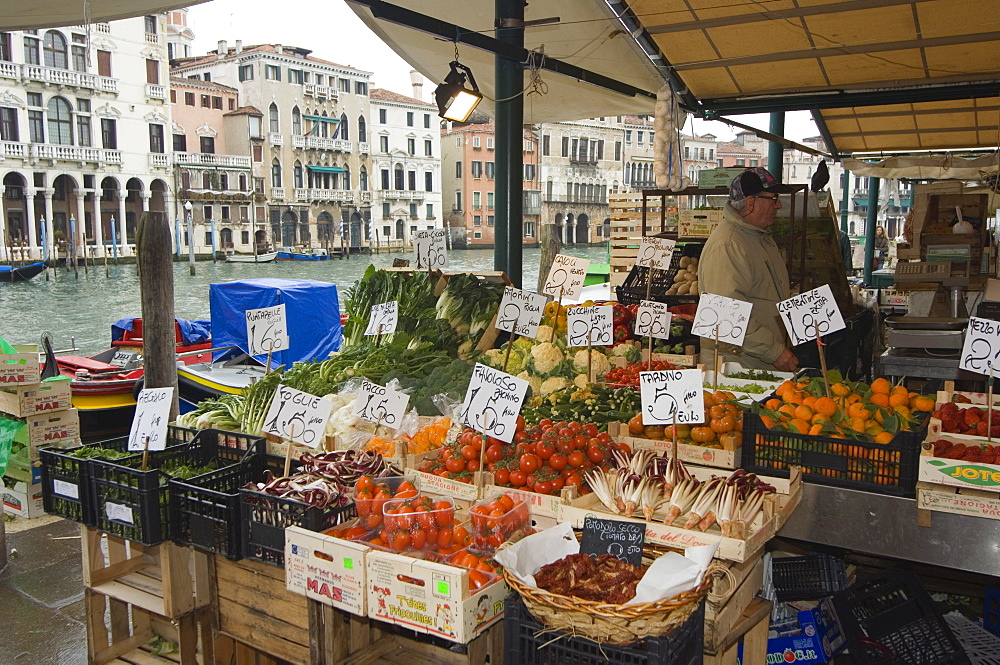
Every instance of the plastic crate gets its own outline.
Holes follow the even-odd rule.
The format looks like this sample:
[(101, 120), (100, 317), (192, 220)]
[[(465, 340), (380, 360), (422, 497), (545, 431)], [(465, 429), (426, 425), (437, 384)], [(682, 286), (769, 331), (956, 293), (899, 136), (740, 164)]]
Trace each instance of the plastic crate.
[(955, 637), (962, 646), (973, 665), (1000, 665), (1000, 638), (971, 621), (958, 612), (949, 612), (944, 618)]
[(170, 494), (170, 519), (173, 540), (180, 544), (193, 546), (197, 549), (222, 555), (232, 560), (241, 560), (243, 550), (239, 490), (249, 483), (259, 481), (267, 468), (279, 475), (283, 470), (284, 458), (257, 453), (248, 456), (237, 464), (186, 480), (173, 479), (169, 480)]
[(765, 426), (760, 416), (746, 411), (743, 422), (742, 455), (742, 469), (762, 475), (787, 477), (790, 465), (802, 466), (803, 479), (809, 482), (910, 498), (915, 497), (921, 443), (924, 437), (928, 418), (924, 418), (920, 427), (914, 431), (899, 432), (890, 444), (885, 444), (771, 430)]
[(983, 618), (983, 627), (987, 630), (995, 635), (1000, 636), (1000, 587), (991, 586), (986, 589), (984, 597)]
[(91, 460), (91, 486), (93, 494), (97, 528), (107, 533), (148, 546), (153, 546), (171, 538), (169, 487), (170, 476), (160, 471), (160, 467), (169, 462), (198, 466), (216, 462), (220, 468), (238, 463), (248, 454), (263, 453), (264, 438), (241, 435), (236, 445), (251, 446), (236, 448), (219, 443), (228, 439), (228, 433), (217, 430), (201, 430), (191, 441), (167, 447), (164, 451), (149, 452), (149, 469), (140, 469), (142, 455), (118, 461)]
[[(39, 450), (42, 477), (43, 505), (46, 513), (63, 517), (90, 527), (98, 526), (90, 479), (90, 460), (73, 457), (71, 453), (84, 446), (69, 449), (43, 448)], [(168, 425), (167, 436), (167, 446), (174, 446), (191, 440), (197, 431)], [(127, 450), (128, 437), (119, 437), (93, 443), (87, 446), (123, 451)], [(123, 458), (116, 461), (122, 463), (133, 458)], [(142, 453), (137, 453), (134, 458), (140, 458)]]
[(697, 302), (698, 298), (697, 294), (677, 296), (666, 293), (672, 285), (679, 268), (681, 257), (699, 257), (704, 246), (704, 241), (677, 243), (668, 269), (654, 272), (653, 283), (647, 299), (648, 268), (635, 264), (622, 284), (616, 288), (618, 301), (625, 305), (638, 304), (643, 300), (649, 300), (666, 303), (671, 305), (686, 302)]
[(846, 563), (838, 557), (820, 553), (812, 553), (801, 557), (771, 557), (772, 578), (777, 600), (782, 601), (813, 600), (822, 598), (847, 588)]
[(901, 568), (891, 568), (873, 577), (864, 580), (832, 596), (834, 608), (847, 642), (847, 647), (857, 665), (970, 665), (970, 661), (914, 572)]
[(279, 497), (249, 489), (240, 489), (240, 506), (243, 552), (245, 558), (284, 568), (285, 527), (296, 526), (313, 531), (321, 531), (344, 522), (356, 516), (356, 508), (353, 502), (345, 506), (336, 506), (320, 509), (297, 500)]
[(703, 662), (705, 605), (703, 601), (687, 621), (666, 636), (646, 638), (627, 646), (612, 645), (547, 629), (530, 614), (518, 594), (512, 592), (504, 601), (504, 665), (699, 665)]

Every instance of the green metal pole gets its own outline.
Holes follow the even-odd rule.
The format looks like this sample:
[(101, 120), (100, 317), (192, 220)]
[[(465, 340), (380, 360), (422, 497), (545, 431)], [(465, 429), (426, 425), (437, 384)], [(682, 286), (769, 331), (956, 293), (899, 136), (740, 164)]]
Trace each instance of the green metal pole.
[[(495, 59), (496, 101), (496, 212), (494, 232), (494, 269), (505, 271), (516, 288), (522, 285), (523, 171), (523, 69), (521, 63), (497, 55)], [(520, 47), (524, 46), (524, 0), (495, 0), (495, 14), (498, 27), (496, 34), (497, 39)]]
[[(778, 182), (783, 182), (783, 153), (784, 147), (779, 143), (771, 141), (768, 148), (768, 156), (767, 169)], [(783, 136), (785, 127), (785, 116), (784, 112), (771, 112), (770, 117), (769, 132), (777, 136)]]
[(869, 191), (866, 226), (865, 229), (866, 234), (864, 268), (864, 284), (867, 286), (872, 286), (872, 274), (874, 266), (874, 243), (877, 220), (880, 178), (869, 177)]
[(841, 222), (841, 230), (846, 234), (848, 231), (848, 224), (850, 197), (850, 172), (845, 169), (843, 173), (843, 192), (842, 199)]

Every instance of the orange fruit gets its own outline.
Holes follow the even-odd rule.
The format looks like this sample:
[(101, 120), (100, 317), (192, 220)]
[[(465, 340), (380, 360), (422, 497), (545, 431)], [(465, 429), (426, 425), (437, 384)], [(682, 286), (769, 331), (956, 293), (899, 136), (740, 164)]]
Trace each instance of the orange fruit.
[(896, 406), (894, 410), (902, 417), (908, 419), (911, 417), (911, 412), (908, 407), (903, 405), (898, 405), (900, 406)]
[(889, 407), (889, 395), (885, 393), (876, 392), (871, 395), (871, 402), (878, 406)]
[(918, 395), (912, 398), (911, 404), (911, 408), (916, 411), (927, 412), (933, 411), (935, 406), (935, 402), (933, 398), (923, 395)]
[(899, 385), (894, 387), (891, 391), (892, 396), (897, 394), (906, 395), (909, 399), (909, 392), (904, 385)]
[(823, 423), (827, 422), (828, 418), (824, 415), (817, 412), (810, 421), (812, 424)]
[(816, 423), (811, 426), (809, 430), (808, 434), (813, 435), (820, 435), (822, 428), (822, 423)]
[(864, 419), (856, 417), (851, 417), (849, 423), (849, 428), (857, 432), (863, 432), (866, 426)]
[(795, 410), (794, 417), (809, 422), (814, 414), (812, 409), (808, 406), (804, 405), (799, 405)]
[(894, 408), (898, 406), (907, 406), (909, 403), (909, 397), (904, 390), (903, 394), (895, 392), (889, 396), (888, 405), (889, 406)]
[(811, 395), (809, 395), (804, 398), (803, 403), (806, 407), (813, 408), (817, 398)]
[(765, 415), (761, 415), (760, 417), (765, 427), (769, 428), (773, 428), (776, 424), (775, 420), (769, 416)]
[(837, 405), (835, 401), (828, 397), (822, 397), (817, 399), (813, 405), (814, 410), (818, 413), (827, 416), (833, 416), (837, 410)]
[(845, 403), (849, 405), (862, 400), (862, 398), (860, 395), (853, 393), (850, 394), (845, 397)]
[(891, 443), (894, 437), (892, 433), (883, 431), (874, 435), (874, 442), (878, 444), (887, 444)]
[(809, 432), (811, 425), (806, 421), (801, 419), (795, 418), (790, 421), (789, 423), (794, 430), (800, 432), (798, 433), (806, 434)]
[(888, 394), (892, 388), (892, 386), (888, 380), (884, 378), (878, 378), (873, 381), (870, 387), (872, 392), (875, 393)]
[(851, 393), (851, 389), (843, 383), (836, 383), (831, 386), (831, 390), (833, 394), (841, 397), (849, 395)]
[(786, 393), (795, 390), (794, 384), (789, 380), (785, 380), (782, 384), (781, 383), (775, 391), (775, 394), (782, 398)]
[(779, 399), (773, 398), (768, 400), (765, 404), (765, 408), (769, 410), (778, 410), (782, 403)]
[(786, 415), (789, 418), (795, 418), (796, 406), (789, 404), (784, 404), (778, 409), (779, 413)]

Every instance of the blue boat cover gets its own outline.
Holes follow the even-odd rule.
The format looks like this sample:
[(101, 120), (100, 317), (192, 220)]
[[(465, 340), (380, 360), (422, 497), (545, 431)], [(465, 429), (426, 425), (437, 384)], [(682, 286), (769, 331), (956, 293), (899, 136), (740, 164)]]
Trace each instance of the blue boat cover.
[[(272, 367), (282, 366), (291, 367), (292, 363), (325, 359), (333, 352), (339, 350), (342, 340), (338, 292), (335, 284), (315, 280), (262, 278), (210, 284), (211, 327), (213, 336), (213, 346), (217, 348), (233, 345), (248, 353), (248, 344), (245, 311), (284, 303), (290, 348), (272, 355)], [(219, 351), (214, 354), (215, 361), (231, 355), (235, 351)], [(254, 356), (262, 364), (266, 363), (266, 355)]]
[[(191, 345), (205, 343), (211, 339), (211, 325), (209, 321), (199, 320), (188, 320), (177, 318), (175, 320), (179, 326), (183, 345)], [(133, 318), (124, 318), (112, 324), (112, 341), (117, 341), (124, 338), (124, 332), (133, 330)]]

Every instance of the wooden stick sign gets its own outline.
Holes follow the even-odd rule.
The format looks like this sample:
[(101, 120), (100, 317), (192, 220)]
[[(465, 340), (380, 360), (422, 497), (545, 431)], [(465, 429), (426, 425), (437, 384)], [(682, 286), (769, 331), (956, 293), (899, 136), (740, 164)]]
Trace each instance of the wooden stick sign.
[(413, 243), (415, 266), (419, 269), (433, 269), (442, 270), (448, 268), (448, 259), (446, 237), (448, 232), (445, 228), (419, 231), (413, 235)]
[(704, 398), (701, 369), (689, 369), (687, 370), (670, 370), (639, 372), (642, 421), (644, 425), (670, 425), (700, 423), (704, 421)]
[(354, 416), (373, 422), (378, 426), (385, 425), (395, 431), (399, 428), (406, 410), (410, 395), (384, 387), (367, 380), (362, 380), (358, 392), (353, 411)]
[(703, 293), (700, 297), (696, 314), (692, 327), (692, 333), (701, 337), (712, 339), (742, 347), (753, 303), (747, 302), (715, 294)]
[[(506, 372), (512, 348), (518, 336), (535, 338), (542, 319), (544, 307), (549, 299), (545, 296), (506, 286), (498, 310), (496, 322), (496, 328), (510, 333), (502, 370)], [(556, 326), (552, 326), (554, 335)]]
[(517, 419), (523, 404), (528, 386), (527, 381), (478, 363), (474, 367), (473, 374), (461, 410), (461, 422), (481, 433), (510, 444), (513, 440), (517, 424)]
[(166, 446), (166, 434), (174, 387), (142, 389), (136, 401), (136, 407), (130, 431), (127, 447), (129, 451), (139, 452), (164, 450)]
[(960, 358), (959, 368), (985, 375), (989, 375), (992, 368), (1000, 362), (1000, 322), (982, 318), (972, 317), (969, 322)]
[(579, 300), (590, 262), (588, 258), (575, 257), (559, 254), (554, 257), (553, 263), (542, 290), (544, 294), (551, 295), (560, 299), (567, 298), (573, 301)]
[(388, 334), (395, 332), (398, 319), (398, 301), (391, 301), (384, 303), (376, 304), (371, 307), (368, 325), (364, 333), (366, 336)]
[(284, 302), (271, 307), (249, 310), (245, 311), (249, 355), (254, 356), (266, 354), (266, 373), (270, 372), (272, 354), (277, 351), (285, 350), (290, 348), (290, 341), (287, 330), (286, 312)]
[(637, 336), (644, 336), (652, 338), (665, 339), (670, 339), (670, 327), (672, 319), (672, 315), (665, 303), (643, 300), (637, 311), (635, 320), (634, 331)]
[(285, 476), (289, 475), (292, 446), (292, 442), (312, 448), (316, 448), (323, 444), (326, 426), (334, 405), (332, 401), (279, 384), (276, 389), (264, 421), (262, 434), (275, 436), (289, 442), (285, 463)]
[(842, 330), (846, 327), (838, 306), (828, 285), (824, 285), (777, 303), (777, 308), (793, 346), (816, 340), (827, 397), (832, 396), (827, 376), (825, 353), (821, 339), (822, 335)]
[(654, 270), (667, 270), (670, 265), (675, 247), (676, 241), (668, 239), (647, 236), (641, 239), (636, 261), (637, 265)]

